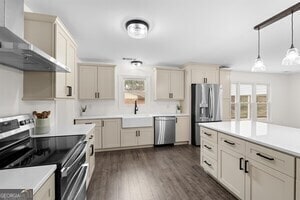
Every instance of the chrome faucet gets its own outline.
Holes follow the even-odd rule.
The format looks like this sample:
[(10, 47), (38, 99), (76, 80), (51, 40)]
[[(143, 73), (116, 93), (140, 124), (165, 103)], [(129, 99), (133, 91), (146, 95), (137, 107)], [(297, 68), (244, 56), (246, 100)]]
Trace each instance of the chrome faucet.
[(139, 111), (137, 104), (137, 100), (135, 100), (134, 110), (134, 114), (137, 114), (138, 109)]

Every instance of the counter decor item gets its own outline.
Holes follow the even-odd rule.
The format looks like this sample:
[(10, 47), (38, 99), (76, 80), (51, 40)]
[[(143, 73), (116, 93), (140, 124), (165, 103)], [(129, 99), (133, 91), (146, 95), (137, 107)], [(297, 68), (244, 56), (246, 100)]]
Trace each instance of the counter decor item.
[(178, 105), (176, 107), (176, 112), (177, 114), (181, 114), (181, 107), (182, 106)]
[(35, 134), (44, 134), (49, 132), (50, 130), (50, 119), (49, 117), (51, 113), (50, 111), (44, 111), (40, 113), (39, 114), (36, 110), (35, 112), (34, 110), (33, 115), (35, 119)]
[(87, 105), (86, 104), (83, 108), (81, 105), (81, 116), (86, 116)]

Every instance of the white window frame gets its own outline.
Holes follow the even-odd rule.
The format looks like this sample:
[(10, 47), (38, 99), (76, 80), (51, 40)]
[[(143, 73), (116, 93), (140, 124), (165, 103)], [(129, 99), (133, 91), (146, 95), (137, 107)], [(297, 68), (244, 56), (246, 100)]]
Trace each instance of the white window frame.
[(145, 99), (145, 103), (143, 104), (138, 105), (139, 107), (143, 107), (147, 105), (149, 102), (149, 77), (145, 76), (127, 75), (120, 75), (119, 86), (119, 104), (120, 108), (130, 108), (134, 105), (130, 104), (125, 104), (124, 101), (124, 96), (125, 90), (124, 88), (125, 80), (131, 79), (134, 80), (143, 80), (144, 82)]
[[(236, 86), (236, 90), (235, 107), (235, 119), (231, 119), (234, 120), (251, 120), (265, 122), (270, 122), (271, 120), (271, 93), (270, 84), (268, 83), (263, 83), (257, 82), (259, 83), (240, 82), (233, 82), (230, 84), (235, 84)], [(240, 98), (240, 85), (251, 85), (252, 87), (252, 92), (250, 106), (250, 119), (241, 119), (240, 116), (240, 105), (241, 107)], [(263, 85), (267, 86), (267, 100), (268, 98), (267, 105), (267, 118), (263, 119), (257, 118), (257, 111), (256, 92), (256, 85)]]

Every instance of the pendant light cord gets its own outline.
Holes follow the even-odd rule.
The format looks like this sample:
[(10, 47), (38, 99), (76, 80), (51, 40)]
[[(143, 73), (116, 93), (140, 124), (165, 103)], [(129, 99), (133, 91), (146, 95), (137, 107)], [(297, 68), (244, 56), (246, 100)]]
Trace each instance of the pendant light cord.
[(294, 48), (294, 14), (293, 16), (294, 12), (292, 12), (291, 17), (291, 37), (292, 35), (291, 40), (291, 48)]
[(260, 58), (260, 30), (258, 27), (258, 58)]

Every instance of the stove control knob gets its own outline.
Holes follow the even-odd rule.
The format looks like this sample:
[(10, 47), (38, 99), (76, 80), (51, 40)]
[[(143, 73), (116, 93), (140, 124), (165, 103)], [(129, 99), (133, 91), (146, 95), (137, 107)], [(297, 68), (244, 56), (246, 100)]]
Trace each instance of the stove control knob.
[(20, 121), (19, 124), (22, 126), (26, 124), (25, 119), (24, 121)]

